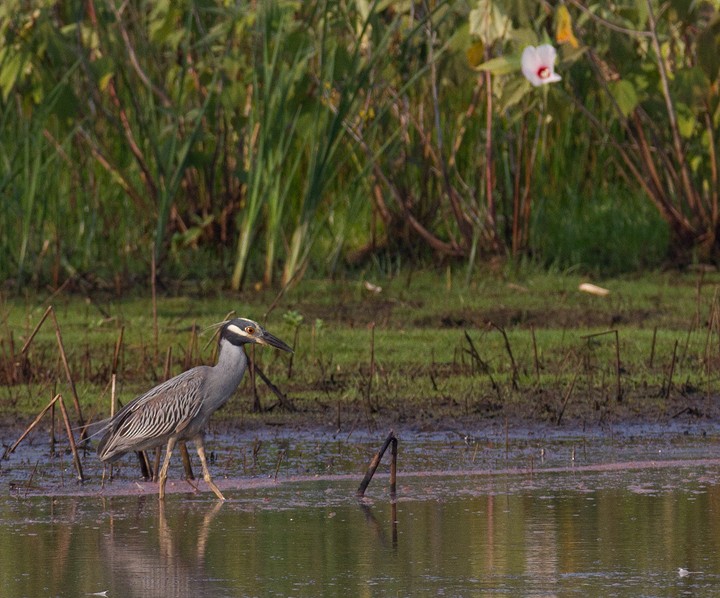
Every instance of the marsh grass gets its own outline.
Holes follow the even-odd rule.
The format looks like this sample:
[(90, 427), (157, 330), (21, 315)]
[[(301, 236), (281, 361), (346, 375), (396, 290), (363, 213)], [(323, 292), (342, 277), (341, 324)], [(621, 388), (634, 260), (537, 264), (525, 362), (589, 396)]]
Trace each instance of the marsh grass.
[[(303, 281), (286, 295), (265, 325), (281, 338), (293, 339), (296, 329), (282, 313), (290, 309), (323, 326), (299, 325), (291, 379), (283, 356), (271, 351), (255, 350), (255, 358), (269, 378), (289, 397), (298, 412), (284, 412), (277, 399), (258, 379), (260, 413), (254, 413), (249, 377), (244, 381), (238, 396), (218, 415), (217, 422), (267, 421), (362, 426), (398, 421), (432, 426), (448, 419), (479, 421), (503, 417), (555, 422), (562, 410), (562, 422), (610, 423), (624, 419), (667, 419), (680, 412), (710, 417), (717, 412), (714, 397), (719, 383), (720, 335), (716, 318), (719, 275), (655, 275), (636, 279), (620, 278), (601, 281), (612, 293), (606, 298), (587, 296), (576, 290), (581, 277), (534, 274), (510, 283), (486, 272), (468, 285), (454, 284), (447, 290), (446, 274), (426, 274), (383, 281), (381, 297), (364, 295), (357, 281)], [(57, 296), (54, 305), (85, 416), (100, 418), (109, 412), (112, 363), (120, 328), (124, 327), (117, 372), (117, 396), (124, 403), (164, 378), (166, 356), (172, 355), (172, 375), (194, 364), (213, 362), (212, 333), (193, 333), (222, 318), (231, 305), (237, 312), (258, 318), (270, 300), (263, 293), (245, 294), (242, 303), (222, 296), (201, 300), (186, 297), (164, 298), (158, 302), (159, 357), (155, 360), (149, 302), (144, 298), (116, 300)], [(14, 420), (32, 417), (58, 392), (69, 395), (51, 327), (43, 327), (31, 345), (19, 379), (0, 386), (0, 415)], [(44, 311), (44, 307), (16, 299), (4, 299), (0, 321), (0, 375), (9, 370), (13, 356)], [(621, 397), (617, 398), (617, 367), (614, 334), (599, 333), (618, 330)], [(472, 340), (478, 358), (472, 356), (468, 338)], [(537, 348), (537, 373), (533, 337)]]

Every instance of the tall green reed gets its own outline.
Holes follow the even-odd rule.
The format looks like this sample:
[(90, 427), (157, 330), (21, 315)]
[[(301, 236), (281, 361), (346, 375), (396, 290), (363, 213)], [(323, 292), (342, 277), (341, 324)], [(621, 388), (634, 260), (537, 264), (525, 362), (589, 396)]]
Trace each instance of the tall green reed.
[(259, 47), (253, 71), (251, 103), (247, 123), (246, 157), (244, 167), (246, 180), (244, 206), (239, 215), (237, 252), (230, 287), (239, 290), (245, 276), (251, 249), (258, 236), (259, 220), (264, 209), (265, 240), (264, 245), (265, 263), (263, 280), (266, 285), (272, 284), (276, 248), (288, 199), (296, 182), (295, 178), (302, 154), (296, 151), (294, 158), (290, 151), (298, 144), (296, 129), (299, 113), (298, 90), (311, 53), (310, 47), (303, 43), (297, 44), (298, 37), (290, 15), (270, 4), (260, 9), (255, 32)]

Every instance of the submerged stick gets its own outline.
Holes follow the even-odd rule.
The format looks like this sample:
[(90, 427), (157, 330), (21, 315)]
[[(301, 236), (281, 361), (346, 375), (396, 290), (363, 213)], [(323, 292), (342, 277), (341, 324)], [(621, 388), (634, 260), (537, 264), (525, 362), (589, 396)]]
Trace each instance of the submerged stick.
[(397, 457), (397, 438), (392, 430), (391, 430), (379, 451), (374, 456), (369, 465), (365, 475), (358, 488), (356, 494), (359, 498), (363, 496), (378, 467), (387, 448), (392, 444), (393, 448), (391, 453), (392, 459), (390, 470), (390, 491), (394, 498), (396, 483), (396, 477), (397, 467), (396, 463)]

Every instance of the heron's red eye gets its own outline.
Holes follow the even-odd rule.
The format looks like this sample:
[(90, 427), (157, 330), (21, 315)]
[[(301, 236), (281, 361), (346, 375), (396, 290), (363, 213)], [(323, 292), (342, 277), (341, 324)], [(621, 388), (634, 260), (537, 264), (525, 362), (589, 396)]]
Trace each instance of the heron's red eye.
[(247, 326), (245, 329), (245, 330), (248, 334), (253, 335), (255, 334), (255, 328), (252, 326)]

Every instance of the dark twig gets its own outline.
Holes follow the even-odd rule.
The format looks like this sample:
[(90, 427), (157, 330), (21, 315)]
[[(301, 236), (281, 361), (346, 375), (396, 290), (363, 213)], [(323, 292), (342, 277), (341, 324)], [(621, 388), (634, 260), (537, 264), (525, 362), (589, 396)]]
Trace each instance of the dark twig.
[(512, 367), (512, 384), (514, 390), (518, 390), (518, 368), (513, 355), (508, 337), (504, 328), (498, 325), (491, 321), (491, 325), (495, 328), (502, 334), (504, 341), (505, 347), (510, 359)]
[(281, 406), (289, 411), (295, 411), (296, 409), (292, 402), (265, 374), (256, 363), (253, 366), (254, 371), (277, 397)]
[(556, 425), (560, 425), (563, 415), (570, 398), (571, 394), (574, 389), (579, 372), (577, 369), (570, 385), (567, 390), (560, 410), (556, 421)]
[(387, 448), (392, 444), (393, 448), (391, 453), (392, 459), (390, 471), (390, 491), (393, 498), (395, 493), (396, 485), (396, 477), (397, 467), (396, 463), (397, 457), (397, 438), (392, 430), (391, 430), (379, 451), (374, 456), (369, 465), (365, 475), (358, 488), (356, 494), (359, 497), (363, 497), (368, 486), (378, 467)]
[(678, 342), (676, 339), (674, 346), (673, 354), (670, 367), (667, 384), (665, 391), (665, 397), (666, 401), (669, 398), (676, 362), (677, 350), (678, 346)]

